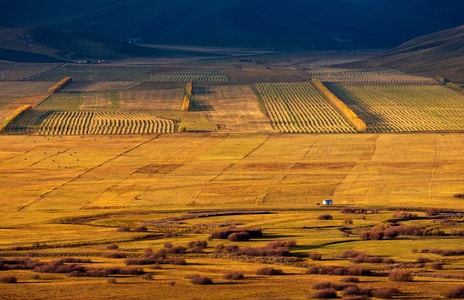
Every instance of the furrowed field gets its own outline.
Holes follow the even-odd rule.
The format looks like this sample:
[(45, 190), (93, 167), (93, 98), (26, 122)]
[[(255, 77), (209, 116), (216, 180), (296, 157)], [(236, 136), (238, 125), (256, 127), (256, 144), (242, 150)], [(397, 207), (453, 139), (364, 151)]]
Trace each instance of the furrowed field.
[[(30, 81), (0, 81), (0, 109), (2, 121), (10, 119), (0, 138), (0, 299), (306, 299), (343, 297), (349, 299), (437, 299), (458, 296), (464, 284), (464, 179), (464, 139), (462, 114), (464, 106), (463, 96), (429, 79), (388, 70), (357, 70), (336, 68), (329, 65), (353, 60), (353, 54), (308, 54), (301, 56), (262, 55), (258, 58), (195, 61), (167, 67), (166, 61), (142, 65), (69, 65), (53, 68)], [(321, 82), (367, 124), (367, 133), (357, 133), (345, 114), (322, 93), (308, 75), (317, 71)], [(73, 81), (50, 95), (48, 90), (67, 75)], [(10, 117), (26, 104), (28, 109), (14, 118)], [(334, 204), (325, 206), (322, 201), (331, 199)], [(183, 104), (188, 94), (188, 110)]]

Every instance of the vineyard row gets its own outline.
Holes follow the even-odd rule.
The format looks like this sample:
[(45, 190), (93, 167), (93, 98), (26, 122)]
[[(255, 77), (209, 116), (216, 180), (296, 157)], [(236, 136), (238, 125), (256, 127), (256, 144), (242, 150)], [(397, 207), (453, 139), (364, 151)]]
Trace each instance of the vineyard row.
[(116, 134), (145, 134), (168, 133), (172, 133), (176, 132), (176, 125), (174, 121), (155, 117), (149, 114), (135, 113), (89, 112), (87, 111), (76, 111), (72, 112), (54, 112), (43, 121), (38, 131), (38, 135), (93, 135)]
[(173, 73), (166, 73), (152, 74), (144, 81), (155, 82), (213, 82), (228, 82), (228, 76), (223, 74), (218, 74), (210, 72), (175, 72)]
[(274, 129), (284, 133), (344, 133), (356, 131), (326, 99), (308, 82), (302, 82), (288, 83), (280, 82), (278, 83), (259, 83), (255, 85), (257, 91), (263, 102)]

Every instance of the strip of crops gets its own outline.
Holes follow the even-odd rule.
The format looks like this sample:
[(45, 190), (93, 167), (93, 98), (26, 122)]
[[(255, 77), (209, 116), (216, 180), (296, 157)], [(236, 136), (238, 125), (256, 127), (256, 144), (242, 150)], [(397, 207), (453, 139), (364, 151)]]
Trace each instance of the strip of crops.
[(101, 112), (81, 111), (72, 111), (68, 112), (54, 112), (43, 121), (38, 131), (38, 135), (93, 135), (116, 134), (144, 134), (167, 133), (172, 133), (176, 132), (176, 125), (174, 121), (155, 117), (149, 114), (136, 113)]
[(372, 85), (368, 86), (353, 84), (330, 84), (330, 89), (347, 104), (366, 122), (368, 132), (409, 132), (432, 131), (464, 131), (464, 95), (442, 86), (438, 85)]
[(284, 133), (332, 133), (355, 132), (355, 130), (340, 114), (310, 83), (306, 82), (286, 83), (283, 82), (279, 83), (261, 83), (254, 85), (264, 103), (268, 115), (272, 123), (273, 128)]
[(51, 63), (20, 63), (0, 62), (0, 81), (8, 81), (27, 80), (33, 77), (38, 76), (43, 73), (58, 67), (63, 64)]
[(228, 76), (223, 74), (219, 74), (212, 72), (173, 72), (171, 73), (160, 73), (152, 74), (144, 81), (159, 82), (179, 82), (183, 83), (192, 82), (228, 82)]
[(408, 84), (437, 85), (438, 83), (436, 80), (429, 78), (407, 74), (399, 71), (393, 70), (360, 69), (342, 69), (323, 67), (314, 67), (307, 71), (310, 76), (317, 78), (323, 82), (344, 83), (355, 83), (378, 84)]

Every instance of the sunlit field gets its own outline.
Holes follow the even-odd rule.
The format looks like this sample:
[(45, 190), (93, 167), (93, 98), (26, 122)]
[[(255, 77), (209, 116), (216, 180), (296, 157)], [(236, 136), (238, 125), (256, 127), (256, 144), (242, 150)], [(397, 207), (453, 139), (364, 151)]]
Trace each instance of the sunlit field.
[[(444, 298), (464, 284), (464, 179), (464, 134), (459, 115), (464, 106), (461, 95), (427, 78), (387, 70), (339, 70), (321, 74), (321, 81), (367, 124), (367, 133), (356, 133), (349, 121), (309, 83), (314, 72), (328, 72), (327, 65), (351, 60), (339, 54), (316, 59), (309, 54), (307, 59), (263, 55), (262, 62), (228, 60), (199, 62), (163, 69), (156, 65), (131, 66), (30, 66), (41, 75), (28, 81), (0, 81), (6, 89), (0, 91), (0, 117), (5, 125), (0, 140), (0, 299), (267, 299), (360, 298), (431, 299)], [(49, 96), (46, 91), (66, 75), (73, 81)], [(17, 108), (27, 104), (32, 108), (15, 116)], [(183, 98), (191, 97), (189, 110), (183, 110)], [(389, 104), (382, 110), (383, 98)]]

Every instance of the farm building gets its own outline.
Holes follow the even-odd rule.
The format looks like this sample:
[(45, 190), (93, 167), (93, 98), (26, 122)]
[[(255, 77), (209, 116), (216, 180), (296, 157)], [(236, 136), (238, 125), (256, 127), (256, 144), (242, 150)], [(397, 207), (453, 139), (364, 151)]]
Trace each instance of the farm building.
[(323, 200), (322, 203), (324, 205), (332, 205), (333, 203), (333, 201), (329, 199), (325, 200)]

